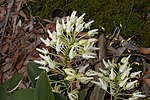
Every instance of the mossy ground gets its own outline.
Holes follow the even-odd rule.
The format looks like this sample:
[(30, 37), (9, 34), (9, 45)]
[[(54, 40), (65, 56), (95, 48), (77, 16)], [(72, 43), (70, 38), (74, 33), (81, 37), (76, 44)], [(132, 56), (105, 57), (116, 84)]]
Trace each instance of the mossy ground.
[[(102, 26), (106, 29), (105, 33), (108, 34), (112, 34), (115, 28), (121, 24), (122, 24), (121, 33), (126, 39), (132, 37), (133, 37), (132, 40), (133, 40), (138, 44), (144, 47), (149, 47), (150, 45), (150, 22), (149, 24), (150, 19), (150, 15), (148, 15), (150, 12), (150, 1), (148, 0), (35, 0), (35, 2), (28, 2), (29, 5), (32, 11), (32, 14), (35, 16), (39, 16), (42, 18), (46, 18), (50, 19), (53, 16), (57, 16), (70, 15), (72, 11), (76, 10), (77, 12), (78, 10), (78, 15), (81, 15), (82, 13), (86, 13), (86, 17), (85, 19), (86, 21), (91, 20), (95, 20), (95, 22), (92, 27), (101, 29), (101, 25)], [(61, 12), (55, 13), (55, 15), (51, 13), (54, 9), (60, 9), (63, 11)]]

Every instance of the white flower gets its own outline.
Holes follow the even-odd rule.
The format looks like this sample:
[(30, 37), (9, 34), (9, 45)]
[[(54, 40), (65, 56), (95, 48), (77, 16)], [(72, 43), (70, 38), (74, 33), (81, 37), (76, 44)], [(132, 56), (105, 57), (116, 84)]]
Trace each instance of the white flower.
[(45, 60), (39, 60), (41, 61), (37, 60), (34, 60), (34, 62), (44, 66), (48, 64), (47, 63)]
[(67, 16), (67, 21), (66, 28), (66, 32), (69, 33), (73, 30), (72, 22), (69, 20), (69, 16)]
[(114, 95), (115, 91), (114, 89), (110, 87), (110, 94), (113, 95)]
[(105, 67), (108, 68), (109, 68), (109, 64), (107, 63), (106, 62), (104, 59), (102, 60)]
[(119, 86), (122, 87), (124, 87), (126, 85), (127, 81), (129, 78), (128, 78), (124, 79), (124, 80), (120, 82)]
[(56, 44), (56, 51), (59, 52), (61, 51), (62, 43), (60, 42), (60, 38), (58, 38)]
[(133, 97), (146, 97), (146, 95), (142, 95), (141, 93), (143, 92), (135, 92), (134, 94), (133, 92)]
[(90, 69), (85, 73), (87, 77), (88, 76), (96, 76), (96, 75), (100, 77), (103, 77), (103, 74), (92, 70)]
[(134, 88), (135, 83), (137, 83), (137, 80), (136, 80), (132, 82), (128, 82), (126, 85), (126, 88), (129, 89)]
[(122, 72), (124, 72), (127, 67), (128, 67), (128, 63), (124, 63), (123, 65), (120, 65), (119, 71)]
[(43, 48), (42, 49), (36, 48), (36, 50), (46, 55), (47, 54), (49, 54), (49, 51), (47, 49)]
[(89, 33), (86, 33), (90, 36), (92, 36), (99, 33), (97, 32), (98, 30), (98, 29), (94, 29), (87, 32)]
[(100, 73), (101, 71), (104, 75), (108, 75), (108, 70), (104, 70), (100, 68), (99, 67)]
[(62, 21), (63, 29), (66, 30), (66, 25), (63, 18), (62, 17)]
[(84, 65), (86, 66), (80, 66), (79, 70), (77, 70), (81, 73), (84, 73), (86, 68), (90, 65), (88, 64)]
[(122, 63), (128, 63), (128, 61), (131, 55), (127, 56), (129, 57), (123, 57), (121, 60)]
[(116, 75), (114, 71), (113, 72), (113, 68), (111, 68), (111, 72), (109, 76), (110, 79), (113, 80), (115, 79)]
[(134, 78), (142, 72), (143, 71), (137, 71), (139, 72), (135, 72), (131, 73), (130, 78)]
[(95, 21), (93, 20), (89, 22), (84, 25), (85, 29), (90, 29), (91, 24)]
[(65, 71), (65, 73), (70, 76), (74, 76), (76, 72), (75, 71), (75, 70), (71, 68), (67, 68), (63, 70)]
[(57, 35), (56, 37), (57, 34), (54, 30), (53, 34), (49, 31), (51, 30), (47, 30), (48, 33), (50, 38), (52, 39), (50, 42), (51, 45), (54, 45), (55, 44), (57, 40)]
[(47, 46), (51, 46), (51, 42), (47, 37), (45, 41), (43, 38), (40, 38), (43, 43)]
[(63, 26), (60, 24), (58, 20), (57, 19), (56, 26), (57, 36), (63, 35), (62, 34), (63, 30)]
[(77, 27), (78, 26), (83, 23), (83, 21), (85, 13), (83, 14), (78, 18), (77, 19), (75, 26)]
[(71, 22), (74, 23), (75, 23), (76, 19), (76, 16), (75, 16), (77, 12), (78, 11), (73, 11), (70, 17)]
[(83, 39), (78, 42), (80, 45), (85, 45), (86, 44), (88, 40)]
[(76, 90), (74, 90), (69, 93), (68, 94), (69, 99), (72, 100), (78, 100), (78, 95), (79, 91), (75, 89)]
[(82, 54), (82, 57), (86, 59), (95, 58), (96, 54), (91, 52), (87, 52), (89, 51), (85, 52)]
[(76, 51), (74, 50), (75, 48), (73, 45), (69, 53), (69, 58), (72, 59), (76, 56)]
[(139, 92), (137, 91), (135, 92), (131, 95), (133, 96), (128, 99), (129, 100), (138, 100), (138, 98), (142, 98), (147, 96), (145, 95), (140, 94), (143, 92)]
[(78, 33), (82, 31), (83, 31), (84, 27), (83, 28), (84, 23), (81, 24), (77, 26), (76, 25), (75, 31)]
[[(49, 68), (50, 68), (54, 69), (56, 65), (56, 62), (52, 61), (49, 55), (48, 56), (44, 55), (44, 56), (40, 54), (38, 55), (42, 58), (44, 59), (42, 60), (48, 62), (45, 64), (48, 64)], [(37, 62), (37, 61), (36, 60), (36, 62)]]
[(42, 66), (37, 67), (40, 69), (46, 70), (46, 72), (49, 72), (50, 69), (48, 67)]
[(67, 75), (66, 80), (73, 81), (76, 77), (76, 73), (74, 69), (70, 68), (68, 68), (64, 69), (64, 70)]
[(87, 77), (81, 73), (78, 73), (76, 77), (76, 79), (80, 82), (84, 84), (86, 84), (92, 79), (94, 79), (94, 77)]
[(127, 76), (130, 74), (130, 70), (133, 68), (129, 68), (125, 70), (121, 75), (121, 80), (122, 80)]
[(99, 80), (101, 84), (101, 88), (105, 90), (107, 90), (108, 84), (100, 78), (97, 79)]

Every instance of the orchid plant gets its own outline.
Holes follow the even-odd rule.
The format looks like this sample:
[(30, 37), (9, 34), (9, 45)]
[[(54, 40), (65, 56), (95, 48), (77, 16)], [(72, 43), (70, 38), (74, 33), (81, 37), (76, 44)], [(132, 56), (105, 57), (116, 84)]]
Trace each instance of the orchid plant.
[[(112, 62), (103, 60), (104, 66), (105, 64), (105, 69), (103, 69), (99, 68), (99, 72), (94, 71), (88, 68), (89, 64), (82, 63), (80, 64), (74, 64), (77, 60), (81, 60), (83, 59), (85, 60), (92, 59), (96, 58), (96, 55), (95, 50), (99, 49), (94, 45), (97, 40), (97, 39), (93, 37), (98, 33), (98, 29), (90, 29), (91, 24), (94, 22), (93, 20), (88, 22), (89, 23), (84, 22), (84, 19), (85, 13), (80, 16), (81, 17), (76, 16), (77, 11), (73, 11), (71, 15), (72, 16), (67, 16), (67, 20), (63, 19), (60, 21), (57, 20), (56, 25), (56, 31), (51, 32), (50, 30), (47, 31), (48, 35), (47, 39), (41, 38), (40, 38), (42, 42), (46, 45), (46, 47), (41, 49), (37, 48), (36, 50), (40, 52), (39, 57), (40, 55), (41, 59), (33, 61), (41, 65), (39, 68), (44, 70), (48, 73), (47, 74), (50, 79), (49, 81), (53, 92), (58, 92), (58, 93), (66, 95), (70, 100), (77, 100), (79, 91), (81, 88), (80, 84), (87, 84), (91, 82), (99, 86), (106, 91), (112, 96), (114, 100), (118, 99), (121, 95), (126, 95), (130, 96), (129, 100), (135, 100), (139, 97), (145, 97), (145, 95), (142, 95), (141, 92), (136, 92), (130, 95), (126, 94), (122, 94), (122, 91), (131, 89), (135, 86), (137, 82), (136, 77), (142, 72), (140, 71), (131, 73), (131, 69), (130, 65), (128, 61), (130, 57), (130, 56), (122, 58), (120, 62), (121, 63), (116, 64)], [(94, 80), (96, 75), (97, 76), (98, 76), (97, 80)], [(107, 90), (109, 89), (110, 91)]]
[[(91, 70), (87, 70), (89, 71), (85, 74), (88, 76), (98, 76), (97, 80), (95, 81), (92, 80), (91, 82), (99, 86), (104, 90), (111, 95), (111, 100), (113, 96), (113, 100), (119, 99), (128, 100), (136, 100), (141, 97), (147, 97), (144, 95), (140, 93), (142, 92), (136, 91), (135, 92), (130, 94), (124, 93), (121, 92), (125, 91), (130, 90), (134, 88), (137, 84), (138, 80), (136, 79), (139, 78), (141, 71), (133, 72), (131, 72), (132, 68), (130, 66), (129, 61), (130, 55), (127, 57), (123, 57), (119, 63), (110, 62), (110, 60), (109, 59), (107, 63), (104, 59), (103, 62), (105, 66), (105, 69), (103, 69), (99, 68), (99, 72), (98, 72)], [(125, 97), (129, 99), (122, 98)]]
[[(73, 65), (72, 63), (77, 60), (81, 58), (86, 60), (91, 59), (96, 57), (96, 55), (94, 51), (99, 49), (94, 46), (94, 43), (98, 40), (93, 36), (98, 33), (98, 29), (89, 30), (91, 25), (94, 21), (93, 20), (88, 22), (89, 23), (85, 23), (84, 20), (85, 13), (83, 14), (79, 17), (76, 16), (77, 11), (73, 11), (71, 15), (67, 17), (67, 20), (62, 19), (61, 23), (57, 19), (56, 26), (56, 31), (51, 32), (50, 30), (47, 31), (49, 36), (46, 39), (40, 38), (42, 42), (46, 45), (46, 48), (42, 48), (42, 49), (39, 48), (35, 49), (41, 53), (39, 55), (42, 59), (33, 61), (41, 65), (39, 68), (42, 69), (46, 70), (47, 73), (50, 78), (50, 82), (53, 91), (58, 92), (62, 94), (68, 95), (69, 100), (74, 100), (78, 99), (78, 95), (80, 88), (81, 90), (80, 84), (86, 84), (95, 77), (90, 77), (85, 74), (85, 70), (88, 66), (88, 64), (84, 65), (85, 64), (77, 65)], [(59, 79), (52, 79), (52, 77), (56, 77)], [(50, 52), (50, 48), (53, 49), (53, 52)], [(38, 78), (39, 77), (35, 78), (38, 79)]]

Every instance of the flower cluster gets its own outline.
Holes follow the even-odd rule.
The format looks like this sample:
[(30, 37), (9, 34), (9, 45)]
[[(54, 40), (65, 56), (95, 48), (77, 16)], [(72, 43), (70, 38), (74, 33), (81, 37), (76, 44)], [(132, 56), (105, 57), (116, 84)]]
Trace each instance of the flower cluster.
[[(59, 22), (57, 19), (56, 26), (56, 31), (51, 32), (50, 30), (47, 31), (48, 35), (47, 39), (41, 38), (40, 38), (42, 42), (46, 45), (46, 48), (41, 48), (43, 49), (37, 48), (36, 50), (40, 52), (39, 56), (41, 57), (41, 60), (36, 60), (34, 61), (42, 66), (38, 67), (45, 70), (50, 73), (52, 73), (48, 76), (56, 76), (61, 75), (59, 76), (64, 77), (59, 80), (59, 82), (51, 79), (50, 81), (53, 87), (52, 86), (53, 91), (56, 91), (60, 93), (66, 94), (67, 91), (68, 97), (72, 100), (74, 100), (78, 98), (77, 92), (78, 93), (80, 88), (76, 87), (72, 88), (72, 83), (79, 82), (77, 83), (87, 84), (91, 79), (92, 81), (93, 77), (88, 77), (85, 73), (85, 69), (89, 66), (84, 64), (80, 65), (76, 65), (80, 67), (76, 68), (70, 64), (80, 58), (82, 58), (86, 60), (89, 59), (97, 57), (94, 51), (99, 49), (94, 46), (94, 45), (97, 40), (98, 39), (94, 38), (95, 34), (98, 34), (98, 29), (89, 30), (91, 25), (94, 21), (93, 20), (88, 22), (89, 23), (85, 23), (84, 20), (85, 13), (80, 16), (81, 17), (76, 16), (77, 11), (73, 11), (71, 15), (72, 16), (67, 16), (67, 20), (63, 19)], [(54, 52), (50, 52), (49, 48), (53, 48)], [(62, 83), (63, 85), (63, 90), (61, 90), (62, 88)], [(66, 86), (66, 89), (64, 89), (64, 86)]]
[[(120, 63), (116, 64), (115, 64), (109, 60), (108, 61), (107, 63), (104, 59), (103, 62), (105, 66), (105, 69), (98, 68), (100, 72), (98, 72), (90, 70), (85, 74), (88, 76), (98, 76), (98, 79), (96, 81), (92, 81), (92, 83), (96, 84), (109, 93), (114, 97), (114, 100), (116, 100), (119, 96), (123, 95), (120, 93), (124, 90), (128, 90), (133, 89), (138, 81), (137, 78), (138, 76), (141, 72), (142, 71), (134, 72), (131, 73), (131, 71), (132, 67), (131, 69), (128, 59), (129, 61), (130, 56), (126, 57), (125, 57), (121, 59)], [(135, 98), (141, 97), (145, 97), (145, 95), (141, 95), (140, 97), (140, 92), (136, 93), (133, 93), (133, 96), (129, 99), (131, 100), (135, 100)], [(108, 92), (108, 88), (109, 86), (109, 90)], [(135, 95), (138, 94), (138, 96)], [(124, 95), (126, 95), (125, 93)]]

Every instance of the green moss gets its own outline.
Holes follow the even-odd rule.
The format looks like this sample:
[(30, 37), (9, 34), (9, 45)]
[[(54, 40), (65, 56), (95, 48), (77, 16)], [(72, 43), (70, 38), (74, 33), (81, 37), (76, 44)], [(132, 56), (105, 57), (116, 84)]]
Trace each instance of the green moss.
[[(113, 32), (116, 26), (119, 26), (120, 22), (122, 25), (121, 34), (126, 38), (133, 37), (133, 40), (135, 40), (135, 42), (139, 43), (139, 45), (146, 47), (150, 46), (150, 38), (149, 40), (150, 34), (150, 24), (149, 22), (150, 18), (147, 19), (146, 13), (150, 13), (150, 1), (146, 0), (91, 0), (93, 1), (89, 0), (34, 0), (37, 1), (33, 3), (33, 2), (29, 4), (31, 9), (34, 16), (39, 16), (42, 18), (46, 18), (50, 19), (50, 16), (52, 16), (52, 11), (57, 8), (58, 9), (60, 9), (65, 12), (65, 15), (70, 15), (72, 11), (76, 10), (77, 12), (78, 10), (78, 15), (81, 15), (82, 13), (86, 13), (85, 19), (86, 21), (94, 19), (96, 21), (95, 22), (92, 27), (95, 28), (99, 28), (100, 30), (100, 26), (101, 26), (105, 27), (106, 31), (106, 34), (114, 33)], [(61, 13), (56, 12), (55, 15), (56, 16), (62, 16)]]

